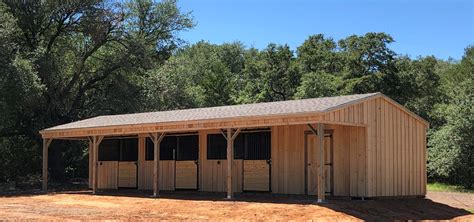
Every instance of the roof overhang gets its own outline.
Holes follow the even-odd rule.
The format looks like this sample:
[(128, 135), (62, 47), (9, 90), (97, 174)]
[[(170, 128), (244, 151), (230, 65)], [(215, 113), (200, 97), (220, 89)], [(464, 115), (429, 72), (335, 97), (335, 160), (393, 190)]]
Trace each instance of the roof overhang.
[(151, 123), (120, 125), (111, 125), (95, 127), (88, 127), (64, 129), (46, 129), (39, 132), (43, 138), (80, 139), (86, 139), (90, 136), (116, 136), (133, 135), (157, 132), (178, 132), (219, 129), (232, 128), (253, 128), (275, 126), (320, 123), (367, 127), (367, 124), (361, 122), (339, 121), (329, 121), (323, 116), (329, 113), (372, 99), (381, 98), (392, 104), (424, 124), (429, 128), (429, 123), (425, 120), (390, 98), (380, 93), (376, 93), (369, 96), (332, 107), (322, 111), (314, 112), (306, 112), (272, 115), (249, 116), (226, 118), (221, 118), (197, 120), (179, 121), (171, 122)]
[(89, 136), (95, 136), (99, 135), (106, 136), (131, 135), (141, 134), (153, 132), (179, 132), (232, 128), (253, 128), (286, 125), (293, 125), (313, 123), (317, 123), (336, 124), (365, 127), (367, 124), (347, 123), (341, 122), (325, 121), (322, 117), (326, 112), (322, 113), (305, 113), (288, 115), (274, 116), (262, 116), (242, 118), (215, 119), (211, 120), (173, 122), (167, 123), (145, 124), (123, 125), (96, 127), (76, 129), (50, 130), (39, 131), (43, 138), (63, 138), (67, 139), (80, 138), (86, 138)]

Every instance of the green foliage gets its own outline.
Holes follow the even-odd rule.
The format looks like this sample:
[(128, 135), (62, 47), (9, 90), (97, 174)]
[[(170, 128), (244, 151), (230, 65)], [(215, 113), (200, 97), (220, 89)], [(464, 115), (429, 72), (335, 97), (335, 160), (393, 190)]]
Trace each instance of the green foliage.
[(339, 41), (339, 46), (342, 50), (345, 63), (346, 74), (344, 78), (354, 78), (368, 75), (376, 73), (388, 73), (392, 71), (394, 59), (395, 59), (396, 53), (389, 49), (388, 44), (394, 42), (392, 37), (384, 33), (368, 33), (363, 36), (358, 36), (354, 35)]
[[(433, 57), (412, 58), (396, 54), (389, 46), (395, 40), (387, 33), (368, 33), (364, 35), (353, 35), (337, 41), (322, 34), (310, 35), (294, 53), (288, 45), (269, 44), (265, 49), (248, 48), (238, 42), (217, 45), (203, 41), (189, 45), (179, 38), (179, 33), (195, 26), (190, 13), (181, 13), (174, 0), (154, 1), (149, 0), (119, 1), (86, 0), (61, 2), (47, 1), (0, 1), (0, 159), (0, 181), (19, 180), (28, 175), (40, 175), (41, 148), (40, 129), (85, 118), (101, 115), (273, 101), (373, 92), (380, 91), (430, 121), (428, 169), (430, 179), (450, 182), (472, 187), (473, 169), (473, 86), (474, 49), (470, 47), (461, 61), (443, 61)], [(60, 180), (87, 175), (86, 143), (54, 141), (50, 153), (50, 174), (53, 179)]]
[[(175, 1), (156, 2), (149, 0), (125, 2), (110, 2), (97, 0), (60, 2), (50, 1), (0, 1), (0, 134), (0, 153), (10, 160), (1, 162), (0, 180), (14, 180), (20, 177), (39, 173), (41, 152), (41, 142), (38, 131), (51, 126), (97, 115), (134, 112), (139, 111), (145, 102), (140, 96), (142, 92), (141, 81), (146, 72), (165, 62), (183, 41), (177, 37), (178, 32), (192, 27), (193, 23), (189, 14), (180, 12)], [(60, 179), (66, 176), (80, 175), (84, 159), (84, 144), (61, 142), (53, 144), (50, 154), (52, 177)], [(22, 167), (16, 167), (15, 163), (27, 163)], [(70, 169), (68, 175), (62, 175), (65, 169)]]
[(301, 64), (303, 72), (314, 72), (321, 71), (333, 74), (339, 73), (342, 68), (341, 56), (336, 49), (337, 49), (337, 45), (335, 41), (331, 38), (325, 38), (323, 34), (319, 34), (310, 36), (298, 49), (298, 59)]
[[(238, 43), (232, 44), (225, 44), (221, 46), (214, 45), (204, 42), (200, 42), (181, 50), (173, 57), (162, 66), (150, 72), (148, 78), (144, 80), (147, 91), (147, 95), (154, 105), (149, 109), (168, 109), (192, 107), (200, 107), (224, 105), (234, 103), (233, 97), (236, 90), (235, 86), (242, 68), (243, 63), (241, 57), (243, 50), (242, 46)], [(162, 107), (158, 104), (169, 104)], [(175, 100), (176, 97), (176, 101), (165, 101), (168, 100)]]
[(235, 101), (238, 103), (249, 103), (287, 100), (293, 98), (297, 88), (300, 83), (301, 73), (299, 70), (293, 53), (287, 45), (283, 45), (269, 44), (264, 50), (259, 51), (255, 49), (243, 50), (244, 56), (234, 57), (234, 59), (244, 58), (243, 67), (236, 77), (237, 90), (235, 93)]
[(341, 78), (327, 73), (321, 72), (310, 72), (308, 73), (304, 73), (302, 77), (301, 84), (297, 89), (297, 93), (295, 94), (295, 98), (299, 99), (306, 98), (315, 98), (322, 97), (335, 96), (340, 93), (336, 90), (341, 83)]
[[(474, 89), (474, 47), (466, 48), (466, 54), (463, 58), (460, 64), (456, 65), (457, 75), (463, 76), (462, 81), (451, 83), (453, 87), (445, 88), (448, 99), (444, 105), (438, 106), (438, 112), (443, 114), (446, 123), (431, 134), (429, 142), (429, 152), (428, 173), (431, 178), (438, 178), (448, 182), (460, 184), (470, 189), (474, 187)], [(459, 78), (451, 78), (451, 80)]]
[(283, 45), (269, 44), (265, 50), (263, 50), (263, 69), (260, 70), (262, 79), (265, 85), (263, 90), (265, 94), (264, 101), (275, 101), (291, 99), (295, 92), (296, 87), (299, 86), (300, 74), (294, 64), (293, 52), (290, 50), (288, 45)]
[(399, 79), (399, 84), (402, 91), (396, 98), (401, 101), (406, 101), (404, 105), (408, 108), (416, 113), (430, 122), (431, 126), (435, 128), (439, 125), (438, 121), (434, 115), (435, 105), (443, 100), (443, 95), (440, 91), (440, 76), (438, 68), (440, 61), (433, 57), (426, 57), (424, 58), (419, 58), (415, 60), (411, 60), (407, 58), (400, 58), (396, 65), (398, 70)]

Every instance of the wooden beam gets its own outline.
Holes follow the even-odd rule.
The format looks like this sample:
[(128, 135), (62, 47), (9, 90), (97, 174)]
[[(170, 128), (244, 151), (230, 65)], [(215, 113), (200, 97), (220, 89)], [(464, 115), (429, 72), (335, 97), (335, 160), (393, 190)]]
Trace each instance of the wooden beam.
[(165, 135), (165, 133), (151, 133), (149, 134), (153, 142), (154, 146), (154, 159), (153, 176), (154, 174), (153, 181), (153, 195), (154, 197), (158, 197), (159, 193), (159, 169), (160, 149), (160, 144)]
[(48, 148), (50, 145), (53, 139), (43, 139), (43, 158), (42, 179), (42, 190), (45, 192), (47, 192), (48, 177)]
[(234, 141), (236, 137), (237, 137), (241, 130), (239, 127), (236, 131), (237, 132), (234, 132), (231, 138), (232, 141)]
[(307, 125), (310, 130), (318, 139), (318, 156), (319, 158), (317, 166), (317, 195), (318, 199), (317, 202), (322, 204), (325, 200), (325, 184), (324, 171), (325, 165), (324, 158), (325, 160), (324, 147), (324, 134), (325, 124), (323, 123), (317, 123), (316, 130), (311, 124), (307, 124)]
[(324, 167), (325, 167), (324, 158), (325, 154), (324, 153), (324, 129), (325, 127), (323, 123), (318, 123), (317, 126), (318, 137), (319, 149), (319, 158), (318, 165), (317, 173), (318, 171), (317, 178), (317, 187), (318, 203), (321, 203), (325, 201), (325, 188)]
[(235, 138), (237, 137), (241, 130), (239, 127), (234, 133), (232, 128), (227, 128), (226, 132), (222, 129), (221, 128), (221, 133), (227, 141), (227, 173), (226, 177), (227, 181), (227, 199), (233, 199), (232, 180), (233, 180), (232, 175), (233, 152)]
[(100, 144), (104, 138), (104, 136), (97, 136), (97, 142), (96, 140), (97, 146), (100, 145)]
[(148, 135), (151, 139), (153, 143), (155, 139), (156, 138), (158, 133), (150, 133)]
[(93, 169), (92, 182), (92, 186), (93, 194), (96, 194), (98, 186), (98, 160), (99, 146), (102, 141), (104, 138), (104, 136), (92, 136), (90, 140), (88, 140), (92, 143), (93, 163)]
[(158, 183), (159, 175), (159, 167), (160, 149), (158, 139), (158, 133), (154, 133), (152, 137), (151, 136), (154, 146), (154, 159), (153, 176), (154, 174), (153, 181), (153, 196), (156, 197), (159, 195), (159, 181)]
[(89, 139), (88, 154), (89, 154), (88, 171), (88, 184), (90, 190), (92, 188), (92, 184), (93, 166), (93, 147), (91, 141), (91, 139)]
[(223, 136), (227, 141), (228, 139), (228, 138), (224, 129), (221, 129), (220, 131)]
[(96, 143), (96, 136), (93, 136), (89, 141), (91, 145), (90, 145), (92, 149), (92, 190), (93, 194), (96, 194), (97, 188), (97, 170), (98, 172), (97, 165), (97, 157), (96, 150), (97, 152)]
[(295, 115), (277, 115), (265, 117), (253, 117), (233, 119), (220, 119), (201, 121), (188, 121), (168, 123), (162, 123), (127, 125), (111, 126), (95, 127), (79, 129), (49, 130), (40, 132), (43, 138), (60, 138), (83, 137), (90, 136), (91, 130), (96, 135), (114, 136), (144, 134), (151, 132), (179, 132), (188, 131), (211, 130), (226, 128), (251, 128), (277, 126), (292, 125), (297, 125), (311, 123), (315, 124), (319, 123), (345, 125), (350, 126), (367, 127), (369, 124), (322, 120), (325, 113), (317, 113), (309, 115), (307, 113)]
[(227, 186), (227, 199), (231, 199), (233, 198), (232, 181), (232, 149), (233, 151), (232, 129), (230, 128), (228, 129), (227, 130), (227, 136), (226, 134), (227, 142)]
[(138, 135), (138, 162), (137, 169), (138, 167), (137, 177), (138, 181), (137, 182), (137, 189), (140, 190), (145, 190), (144, 181), (145, 160), (146, 156), (146, 141), (147, 137), (142, 135)]
[(311, 124), (307, 124), (308, 127), (312, 133), (316, 136), (318, 135), (317, 131)]

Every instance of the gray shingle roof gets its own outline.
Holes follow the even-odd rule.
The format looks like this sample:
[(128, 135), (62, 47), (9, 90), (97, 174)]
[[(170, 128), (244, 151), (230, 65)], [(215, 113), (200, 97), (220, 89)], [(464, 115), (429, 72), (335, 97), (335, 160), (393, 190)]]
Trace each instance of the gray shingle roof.
[(316, 113), (328, 111), (332, 109), (370, 97), (380, 94), (378, 93), (370, 93), (368, 94), (359, 94), (343, 96), (330, 97), (285, 101), (260, 103), (237, 105), (213, 107), (178, 110), (130, 114), (100, 116), (69, 123), (45, 129), (44, 131), (91, 128), (99, 127), (144, 124), (154, 124), (175, 122), (198, 121), (221, 119), (240, 118), (279, 115), (287, 115), (307, 113)]

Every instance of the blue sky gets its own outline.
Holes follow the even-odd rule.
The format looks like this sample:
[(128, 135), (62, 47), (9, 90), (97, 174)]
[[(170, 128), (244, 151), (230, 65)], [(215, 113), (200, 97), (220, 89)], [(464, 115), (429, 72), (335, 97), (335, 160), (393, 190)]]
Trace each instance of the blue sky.
[(447, 0), (443, 1), (435, 0), (430, 1), (402, 0), (397, 1), (389, 0), (383, 1), (329, 0), (321, 1), (299, 0), (288, 1), (278, 0), (241, 0), (237, 1), (225, 0), (181, 0), (177, 3), (183, 12), (191, 11), (197, 25), (194, 29), (180, 34), (181, 38), (191, 43), (203, 40), (218, 44), (226, 42), (241, 41), (247, 46), (252, 46), (260, 49), (265, 48), (268, 43), (288, 44), (294, 51), (309, 35), (322, 33), (337, 40), (353, 34), (362, 35), (367, 32), (387, 32), (397, 41), (390, 46), (398, 53), (408, 55), (412, 57), (434, 55), (439, 58), (446, 59), (450, 58), (461, 59), (465, 47), (474, 43), (474, 0)]

